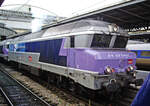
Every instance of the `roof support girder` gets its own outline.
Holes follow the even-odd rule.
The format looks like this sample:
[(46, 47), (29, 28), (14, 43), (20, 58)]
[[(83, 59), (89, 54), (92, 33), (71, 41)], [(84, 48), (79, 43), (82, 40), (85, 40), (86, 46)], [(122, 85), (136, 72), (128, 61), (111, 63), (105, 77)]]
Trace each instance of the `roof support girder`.
[(132, 12), (127, 11), (122, 9), (119, 9), (117, 10), (128, 14), (135, 17), (145, 21), (150, 21), (150, 20), (147, 19), (143, 17)]

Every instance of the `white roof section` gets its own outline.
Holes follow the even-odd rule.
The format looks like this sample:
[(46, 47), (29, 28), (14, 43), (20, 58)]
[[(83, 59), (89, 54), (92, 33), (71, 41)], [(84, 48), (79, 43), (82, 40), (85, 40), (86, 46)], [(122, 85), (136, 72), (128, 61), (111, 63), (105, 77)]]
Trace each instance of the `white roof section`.
[(138, 44), (142, 44), (145, 43), (145, 42), (133, 40), (128, 40), (128, 45)]

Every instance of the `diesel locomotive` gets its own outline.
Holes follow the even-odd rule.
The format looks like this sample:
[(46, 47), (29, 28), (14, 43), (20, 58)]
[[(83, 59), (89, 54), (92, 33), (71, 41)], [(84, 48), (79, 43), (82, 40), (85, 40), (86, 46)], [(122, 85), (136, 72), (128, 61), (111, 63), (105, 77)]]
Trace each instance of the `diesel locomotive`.
[[(51, 82), (55, 82), (56, 83), (65, 85), (69, 88), (74, 89), (79, 88), (79, 87), (85, 90), (96, 91), (101, 91), (103, 90), (109, 92), (116, 92), (125, 87), (129, 86), (130, 84), (141, 85), (143, 80), (139, 79), (136, 79), (136, 75), (134, 70), (137, 70), (135, 65), (136, 61), (136, 54), (125, 49), (128, 39), (128, 35), (126, 31), (119, 27), (115, 24), (107, 23), (107, 22), (89, 19), (84, 19), (76, 21), (47, 27), (37, 32), (24, 34), (13, 37), (3, 41), (0, 44), (0, 56), (6, 60), (19, 63), (20, 67), (24, 67), (30, 71), (33, 74), (40, 76), (45, 76), (43, 77), (49, 76)], [(47, 73), (49, 74), (42, 74)]]

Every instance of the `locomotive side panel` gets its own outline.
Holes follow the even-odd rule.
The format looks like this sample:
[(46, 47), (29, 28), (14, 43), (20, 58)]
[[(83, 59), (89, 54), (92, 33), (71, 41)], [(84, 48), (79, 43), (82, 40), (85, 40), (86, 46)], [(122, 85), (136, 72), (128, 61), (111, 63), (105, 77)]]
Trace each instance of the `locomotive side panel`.
[(62, 66), (66, 66), (66, 56), (59, 56), (59, 52), (61, 47), (62, 41), (62, 39), (58, 39), (54, 40), (48, 40), (46, 41), (32, 42), (24, 44), (26, 45), (26, 52), (33, 52), (40, 53), (40, 56), (39, 61), (41, 62), (53, 64)]

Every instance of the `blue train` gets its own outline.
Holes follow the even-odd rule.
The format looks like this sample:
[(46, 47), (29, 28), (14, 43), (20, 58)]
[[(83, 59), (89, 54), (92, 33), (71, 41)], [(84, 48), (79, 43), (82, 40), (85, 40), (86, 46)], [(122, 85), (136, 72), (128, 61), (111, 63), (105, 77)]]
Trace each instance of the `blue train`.
[(136, 64), (139, 69), (145, 69), (149, 70), (150, 68), (150, 43), (142, 43), (138, 44), (139, 43), (135, 44), (129, 44), (127, 45), (127, 49), (128, 49), (136, 53), (137, 59), (136, 60)]
[(74, 90), (79, 89), (78, 91), (85, 91), (86, 93), (90, 91), (99, 92), (112, 92), (114, 93), (119, 91), (123, 88), (129, 86), (130, 84), (141, 85), (143, 80), (139, 79), (136, 79), (135, 73), (136, 67), (135, 65), (136, 61), (136, 57), (135, 53), (127, 51), (125, 48), (128, 40), (128, 36), (127, 32), (117, 26), (117, 25), (101, 21), (93, 20), (80, 20), (75, 22), (65, 23), (60, 25), (56, 25), (45, 28), (38, 32), (19, 35), (16, 37), (8, 39), (0, 43), (0, 56), (8, 61), (18, 62), (21, 68), (25, 68), (33, 74), (44, 77), (49, 77), (51, 82), (55, 82), (60, 86), (62, 85), (67, 87), (74, 91)]

